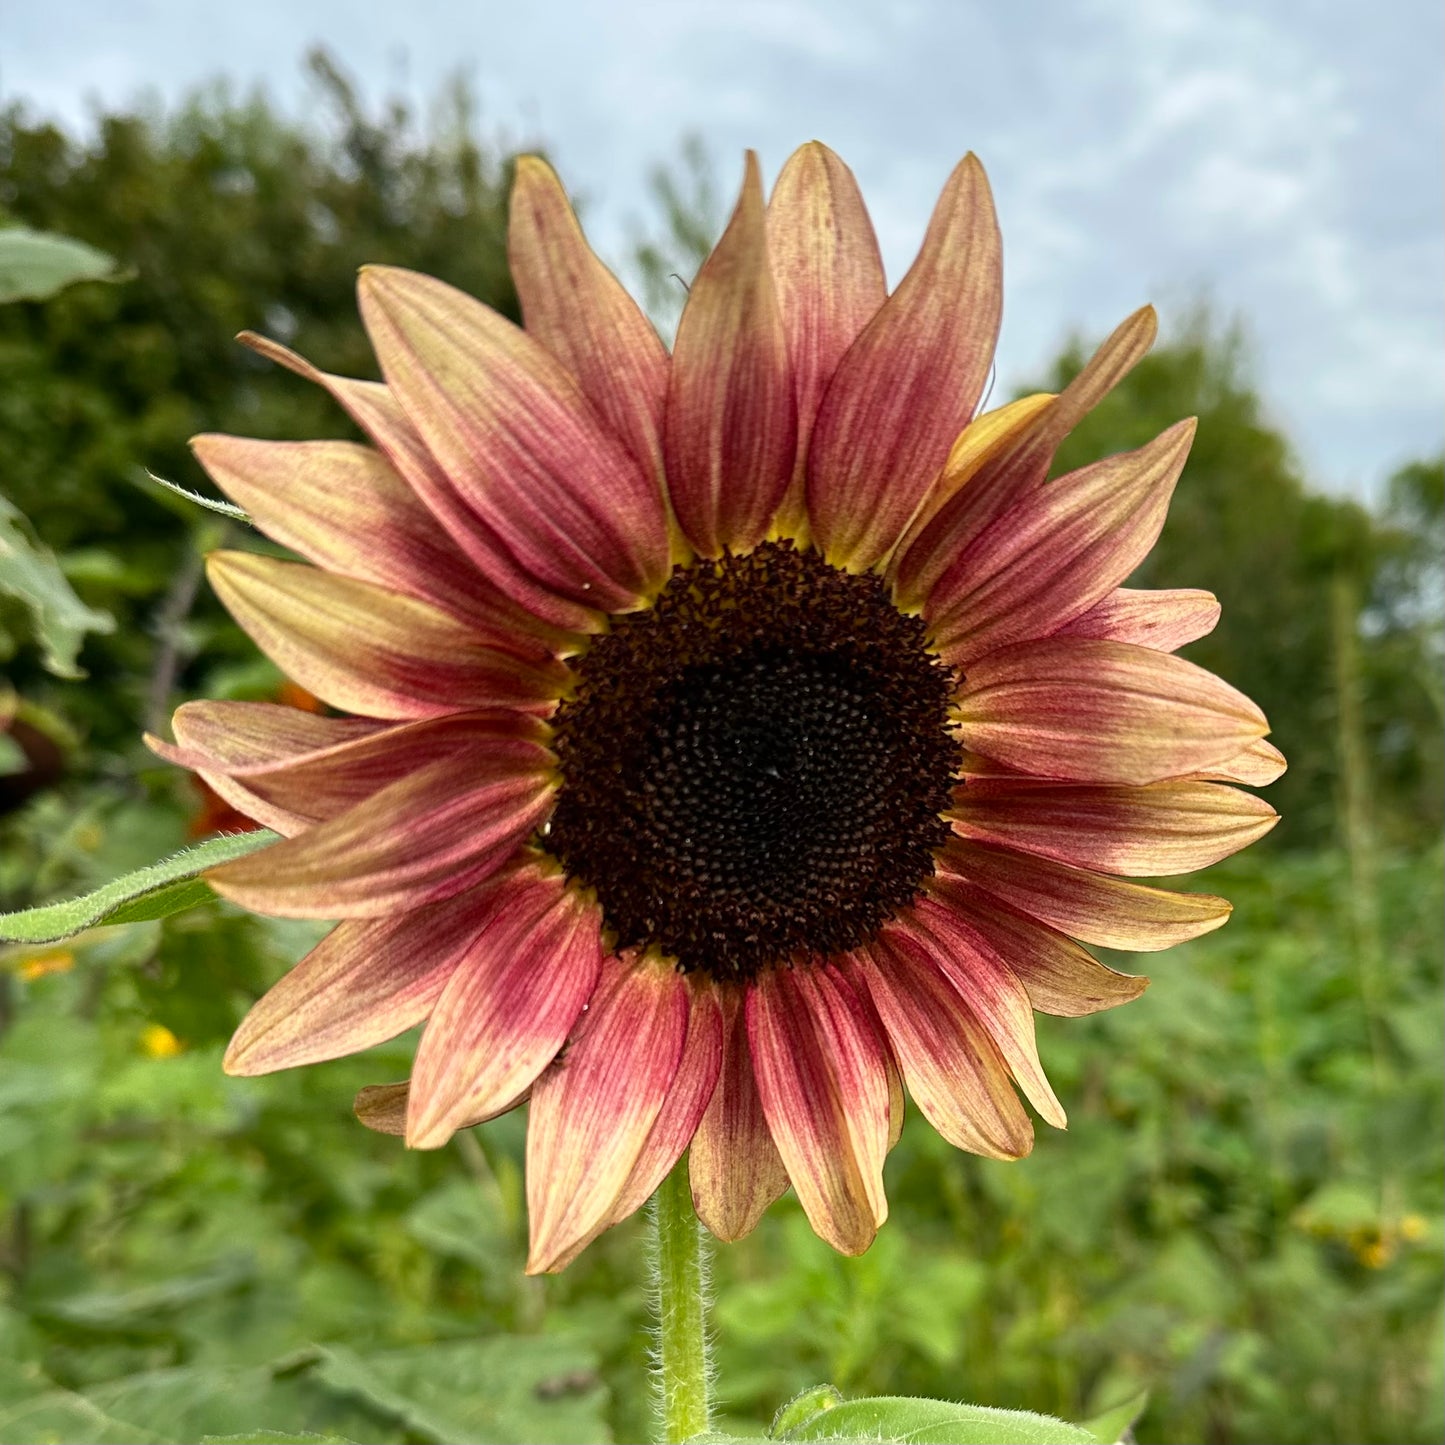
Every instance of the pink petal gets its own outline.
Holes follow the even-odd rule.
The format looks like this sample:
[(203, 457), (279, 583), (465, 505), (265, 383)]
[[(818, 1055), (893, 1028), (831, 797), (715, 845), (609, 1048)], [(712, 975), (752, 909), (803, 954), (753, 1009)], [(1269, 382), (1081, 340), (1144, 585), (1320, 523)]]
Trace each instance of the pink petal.
[(247, 511), (262, 531), (324, 569), (424, 600), (483, 635), (492, 646), (526, 655), (546, 655), (540, 640), (522, 629), (517, 608), (483, 583), (475, 568), (383, 456), (369, 448), (342, 441), (273, 442), (218, 435), (193, 437), (191, 447), (218, 487)]
[(1084, 948), (1056, 930), (1005, 905), (994, 896), (956, 876), (942, 875), (935, 883), (987, 941), (1023, 984), (1035, 1011), (1070, 1017), (1082, 1016), (1130, 1002), (1144, 992), (1150, 981), (1145, 977), (1120, 973), (1098, 962)]
[(1211, 895), (1161, 890), (1022, 853), (953, 838), (938, 856), (939, 871), (966, 879), (1016, 909), (1082, 941), (1106, 947), (1143, 952), (1158, 951), (1216, 929), (1228, 920), (1232, 905), (1227, 900)]
[(1226, 762), (1269, 729), (1263, 714), (1247, 697), (1203, 669), (1181, 658), (1128, 644), (1076, 638), (1047, 638), (1002, 648), (975, 661), (968, 670), (955, 710), (962, 744), (1012, 767), (1064, 781), (1146, 784)]
[(1037, 393), (1022, 397), (974, 417), (955, 440), (943, 469), (910, 523), (894, 554), (895, 560), (906, 554), (913, 542), (938, 512), (960, 489), (1034, 426), (1040, 412), (1054, 401), (1054, 393)]
[(1205, 781), (1216, 781), (1236, 783), (1251, 787), (1267, 786), (1283, 774), (1287, 767), (1286, 759), (1277, 747), (1262, 738), (1252, 742), (1242, 751), (1223, 763), (1189, 776)]
[(570, 602), (525, 573), (499, 537), (468, 504), (426, 447), (386, 385), (327, 374), (279, 343), (245, 331), (237, 338), (260, 354), (327, 390), (367, 435), (478, 570), (477, 593), (492, 592), (488, 606), (507, 600), (517, 606), (517, 625), (552, 643), (598, 631), (602, 621), (595, 609)]
[(594, 989), (602, 963), (601, 920), (596, 906), (542, 865), (524, 865), (493, 883), (488, 895), (495, 901), (474, 946), (454, 971), (427, 1023), (413, 1067), (407, 1130), (409, 1147), (438, 1148), (471, 1118), (499, 1108), (529, 1088), (562, 1047)]
[[(392, 1084), (365, 1086), (357, 1093), (353, 1107), (355, 1115), (364, 1126), (377, 1132), (397, 1137), (405, 1138), (410, 1089), (410, 1084), (406, 1081)], [(518, 1097), (493, 1110), (465, 1120), (458, 1128), (469, 1128), (511, 1111), (526, 1101), (530, 1093), (530, 1089)]]
[[(233, 742), (222, 743), (221, 755), (194, 745), (163, 754), (187, 767), (221, 773), (243, 784), (265, 803), (320, 822), (336, 816), (384, 788), (441, 760), (494, 749), (499, 759), (514, 754), (536, 770), (547, 771), (552, 761), (546, 747), (551, 733), (538, 719), (516, 713), (486, 711), (453, 714), (344, 737), (337, 741), (265, 760), (235, 756), (241, 750)], [(183, 719), (181, 714), (208, 704), (188, 704), (177, 713), (177, 730), (191, 736), (196, 732), (194, 712)]]
[(1116, 588), (1087, 611), (1056, 629), (1059, 635), (1100, 639), (1134, 644), (1169, 653), (1212, 632), (1222, 609), (1213, 593), (1196, 589), (1147, 590)]
[(719, 1238), (730, 1243), (750, 1233), (766, 1210), (787, 1188), (788, 1178), (762, 1112), (747, 1037), (745, 1013), (737, 990), (726, 990), (719, 997), (723, 1015), (723, 1057), (715, 1088), (690, 1146), (689, 1169), (693, 1201), (700, 1220)]
[(659, 489), (578, 390), (571, 378), (541, 344), (489, 308), (440, 281), (396, 267), (364, 267), (359, 290), (362, 314), (387, 381), (409, 419), (462, 498), (530, 575), (571, 602), (612, 612), (634, 608), (667, 577), (670, 564), (666, 519)]
[(816, 141), (796, 149), (779, 174), (767, 207), (767, 245), (785, 332), (797, 404), (798, 431), (797, 461), (779, 526), (790, 535), (806, 537), (805, 472), (809, 440), (823, 394), (845, 352), (887, 299), (886, 280), (876, 238), (854, 176), (834, 153)]
[(320, 819), (309, 807), (296, 811), (270, 803), (228, 777), (230, 770), (282, 762), (375, 734), (387, 724), (369, 719), (333, 718), (289, 707), (255, 702), (200, 701), (183, 704), (173, 717), (176, 745), (146, 734), (146, 745), (160, 757), (198, 773), (217, 794), (247, 816), (288, 836), (301, 832)]
[(886, 1048), (870, 1015), (844, 978), (828, 964), (765, 971), (754, 983), (747, 994), (747, 1028), (759, 1098), (776, 1146), (815, 1233), (845, 1255), (866, 1251), (888, 1211), (881, 1178), (890, 1128)]
[(293, 707), (262, 702), (198, 700), (181, 704), (171, 720), (180, 748), (154, 739), (157, 751), (167, 758), (177, 751), (204, 756), (209, 767), (226, 772), (269, 766), (335, 748), (389, 730), (389, 724), (374, 719), (333, 717)]
[(567, 672), (557, 661), (527, 661), (489, 647), (475, 631), (425, 603), (363, 582), (257, 554), (218, 551), (208, 558), (208, 575), (219, 598), (239, 624), (286, 675), (326, 702), (342, 710), (382, 718), (422, 718), (469, 707), (547, 705), (563, 694)]
[(1254, 795), (1204, 782), (1166, 782), (1140, 787), (1100, 787), (1072, 785), (1026, 785), (1020, 789), (1004, 782), (974, 781), (957, 790), (951, 815), (954, 830), (962, 836), (1042, 855), (1069, 864), (1115, 874), (1153, 877), (1192, 872), (1237, 852), (1268, 832), (1279, 821), (1274, 809)]
[(1038, 1056), (1032, 1007), (1024, 986), (995, 949), (988, 934), (974, 926), (966, 911), (950, 899), (945, 882), (918, 900), (912, 909), (882, 930), (891, 939), (904, 933), (922, 947), (936, 968), (948, 979), (992, 1038), (1017, 1083), (1042, 1118), (1058, 1128), (1066, 1127), (1066, 1115), (1047, 1079)]
[(939, 654), (951, 665), (963, 667), (991, 649), (1051, 633), (1110, 594), (1150, 551), (1158, 537), (1196, 428), (1193, 419), (1174, 426), (1144, 448), (1109, 458), (1031, 491), (959, 552), (928, 597), (923, 611)]
[(544, 748), (524, 739), (491, 738), (402, 777), (346, 811), (296, 836), (207, 872), (206, 879), (224, 897), (259, 912), (298, 918), (376, 917), (446, 899), (480, 882), (501, 867), (547, 816), (555, 793)]
[(532, 1274), (557, 1271), (612, 1221), (615, 1203), (637, 1164), (676, 1078), (688, 1029), (689, 991), (682, 975), (667, 961), (611, 958), (605, 962), (595, 991), (562, 1056), (536, 1080), (533, 1090), (528, 1131), (526, 1177), (531, 1244), (526, 1270)]
[(924, 947), (905, 933), (895, 931), (876, 939), (846, 970), (856, 989), (870, 993), (913, 1099), (941, 1136), (957, 1147), (992, 1158), (1017, 1159), (1032, 1150), (1033, 1127), (1013, 1088), (1010, 1072), (995, 1042), (950, 981), (932, 963)]
[(612, 1208), (608, 1227), (629, 1217), (652, 1196), (693, 1139), (715, 1091), (722, 1065), (724, 1041), (724, 1015), (716, 988), (695, 976), (689, 976), (689, 1012), (686, 1039), (675, 1079), (627, 1181)]
[(485, 916), (485, 903), (468, 891), (440, 904), (386, 918), (342, 922), (254, 1005), (230, 1042), (223, 1065), (227, 1073), (248, 1077), (355, 1053), (397, 1036), (428, 1016), (452, 972), (474, 941)]
[(1001, 312), (1001, 244), (987, 178), (972, 153), (959, 164), (944, 187), (917, 259), (898, 287), (842, 359), (825, 394), (813, 434), (808, 463), (808, 509), (813, 533), (829, 561), (861, 573), (891, 552), (945, 464), (953, 443), (973, 415), (991, 367)]
[(629, 293), (589, 247), (564, 190), (552, 167), (540, 156), (518, 156), (511, 199), (508, 254), (526, 328), (568, 372), (608, 425), (627, 445), (647, 475), (662, 481), (661, 432), (669, 370), (669, 356), (656, 332)]
[(669, 387), (664, 445), (672, 504), (684, 534), (701, 555), (716, 557), (725, 550), (748, 551), (764, 538), (791, 478), (796, 452), (796, 416), (785, 331), (770, 266), (760, 178), (756, 156), (749, 151), (741, 194), (727, 229), (694, 279), (678, 326)]
[(1006, 444), (991, 451), (963, 485), (937, 507), (924, 527), (911, 531), (890, 569), (899, 605), (906, 609), (921, 605), (955, 558), (1003, 512), (1044, 483), (1057, 448), (1070, 431), (1146, 353), (1158, 331), (1153, 307), (1144, 307), (1121, 324), (1074, 380), (1046, 406), (1041, 406), (1028, 424), (1012, 431)]

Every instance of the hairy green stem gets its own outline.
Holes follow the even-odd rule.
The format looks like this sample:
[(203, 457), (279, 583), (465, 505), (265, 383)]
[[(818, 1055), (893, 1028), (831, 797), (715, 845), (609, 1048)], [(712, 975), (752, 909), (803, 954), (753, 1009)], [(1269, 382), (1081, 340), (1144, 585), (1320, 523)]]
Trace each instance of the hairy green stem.
[(707, 1320), (709, 1302), (709, 1263), (700, 1225), (693, 1209), (685, 1155), (659, 1188), (651, 1206), (653, 1285), (653, 1299), (656, 1317), (655, 1363), (662, 1442), (675, 1445), (708, 1431), (710, 1422), (711, 1364)]

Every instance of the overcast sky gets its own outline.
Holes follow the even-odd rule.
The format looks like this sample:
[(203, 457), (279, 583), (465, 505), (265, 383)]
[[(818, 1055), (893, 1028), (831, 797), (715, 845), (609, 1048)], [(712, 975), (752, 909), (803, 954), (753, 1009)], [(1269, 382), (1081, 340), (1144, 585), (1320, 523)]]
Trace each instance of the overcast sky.
[(1003, 386), (1037, 373), (1072, 329), (1100, 335), (1144, 299), (1161, 306), (1165, 337), (1199, 295), (1247, 324), (1264, 393), (1318, 485), (1369, 496), (1400, 461), (1438, 450), (1445, 435), (1445, 274), (1441, 264), (1445, 7), (1426, 0), (1132, 0), (434, 0), (345, 4), (338, 0), (253, 0), (231, 7), (186, 0), (0, 0), (0, 105), (16, 101), (82, 129), (97, 104), (122, 105), (148, 89), (168, 100), (221, 73), (243, 87), (262, 82), (299, 112), (309, 96), (300, 61), (308, 45), (324, 42), (372, 100), (396, 88), (422, 101), (460, 67), (477, 89), (484, 125), (519, 142), (544, 140), (571, 187), (588, 198), (587, 224), (602, 252), (621, 262), (634, 224), (648, 216), (647, 176), (689, 130), (700, 133), (733, 187), (744, 147), (758, 148), (770, 176), (797, 143), (816, 136), (836, 148), (858, 173), (895, 280), (912, 257), (940, 183), (965, 149), (977, 150), (991, 174), (1005, 236), (1006, 302), (1000, 367)]

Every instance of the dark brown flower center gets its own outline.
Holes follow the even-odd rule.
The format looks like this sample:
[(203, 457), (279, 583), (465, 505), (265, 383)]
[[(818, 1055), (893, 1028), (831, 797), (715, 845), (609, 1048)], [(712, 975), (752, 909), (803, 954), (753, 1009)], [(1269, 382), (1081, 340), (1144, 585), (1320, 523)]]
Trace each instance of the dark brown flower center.
[(842, 952), (864, 941), (917, 894), (949, 829), (943, 819), (959, 758), (946, 726), (952, 673), (925, 648), (923, 623), (896, 610), (878, 577), (850, 575), (787, 543), (765, 543), (750, 554), (679, 567), (650, 610), (623, 616), (573, 666), (579, 684), (554, 721), (563, 782), (545, 843), (573, 877), (593, 887), (619, 947), (654, 945), (689, 969), (743, 979), (774, 963)]

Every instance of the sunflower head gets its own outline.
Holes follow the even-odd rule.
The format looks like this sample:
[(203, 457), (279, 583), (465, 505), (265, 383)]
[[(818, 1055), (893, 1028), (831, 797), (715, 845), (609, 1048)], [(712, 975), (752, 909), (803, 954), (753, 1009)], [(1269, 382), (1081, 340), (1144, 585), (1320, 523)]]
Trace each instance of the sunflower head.
[(1032, 1147), (1026, 1100), (1050, 1124), (1065, 1123), (1035, 1050), (1033, 1010), (1079, 1015), (1134, 999), (1147, 981), (1105, 968), (1083, 945), (1155, 950), (1222, 924), (1227, 902), (1130, 881), (1203, 867), (1267, 832), (1276, 815), (1250, 792), (1284, 767), (1255, 705), (1175, 652), (1217, 621), (1210, 594), (1123, 587), (1156, 538), (1193, 434), (1185, 420), (1143, 447), (1050, 479), (1056, 447), (1151, 345), (1151, 309), (1127, 318), (1067, 388), (975, 416), (1000, 324), (1000, 241), (985, 173), (971, 155), (949, 176), (915, 262), (891, 294), (856, 182), (837, 156), (813, 143), (790, 157), (767, 200), (751, 155), (736, 210), (690, 290), (671, 354), (620, 284), (588, 247), (555, 174), (536, 157), (518, 162), (509, 248), (524, 329), (437, 280), (392, 267), (363, 270), (359, 302), (385, 381), (333, 377), (260, 337), (249, 344), (331, 392), (369, 443), (196, 439), (197, 455), (220, 487), (302, 562), (234, 552), (211, 557), (212, 584), (256, 643), (329, 710), (201, 701), (177, 711), (174, 743), (151, 744), (285, 840), (208, 875), (221, 894), (265, 913), (342, 920), (246, 1017), (226, 1057), (232, 1073), (254, 1074), (354, 1052), (426, 1022), (410, 1081), (363, 1091), (360, 1117), (420, 1148), (530, 1099), (527, 1174), (534, 1270), (554, 1270), (644, 1201), (687, 1148), (697, 1213), (724, 1240), (742, 1236), (790, 1183), (818, 1234), (846, 1253), (865, 1250), (887, 1213), (881, 1168), (901, 1126), (905, 1092), (947, 1140), (985, 1156), (1016, 1159)]

